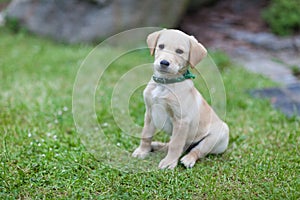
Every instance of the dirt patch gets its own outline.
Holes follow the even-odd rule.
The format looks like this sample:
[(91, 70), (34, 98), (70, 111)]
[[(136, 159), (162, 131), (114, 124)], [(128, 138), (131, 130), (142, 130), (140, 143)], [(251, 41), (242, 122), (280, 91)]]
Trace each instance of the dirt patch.
[(299, 56), (300, 42), (300, 35), (282, 38), (272, 34), (266, 23), (262, 20), (261, 15), (262, 11), (268, 4), (268, 0), (254, 0), (250, 1), (238, 0), (219, 0), (212, 6), (204, 7), (197, 11), (186, 15), (182, 21), (180, 29), (194, 36), (207, 47), (211, 49), (219, 49), (228, 53), (235, 61), (249, 70), (267, 76), (277, 82), (284, 84), (291, 84), (299, 81), (293, 74), (297, 66), (300, 70), (300, 60)]
[(232, 40), (226, 33), (229, 29), (244, 30), (255, 33), (260, 32), (268, 32), (269, 30), (266, 24), (261, 18), (261, 11), (267, 6), (268, 0), (254, 0), (250, 1), (236, 0), (221, 0), (212, 5), (202, 8), (196, 12), (191, 13), (187, 13), (182, 22), (180, 26), (181, 29), (197, 38), (206, 46), (214, 48), (226, 48), (229, 42), (233, 45), (246, 45), (248, 44), (242, 41)]
[(11, 2), (3, 2), (5, 3), (0, 3), (0, 12), (6, 8), (9, 4)]
[(196, 12), (187, 14), (182, 21), (180, 29), (194, 36), (207, 47), (211, 49), (220, 49), (226, 52), (231, 56), (232, 60), (250, 71), (261, 74), (275, 81), (280, 83), (285, 86), (278, 88), (270, 88), (250, 91), (253, 96), (261, 98), (269, 98), (274, 108), (281, 110), (283, 113), (290, 117), (296, 115), (300, 116), (300, 83), (296, 76), (300, 71), (300, 59), (299, 55), (300, 45), (300, 35), (296, 35), (283, 38), (273, 35), (268, 27), (261, 17), (262, 10), (267, 6), (268, 0), (254, 0), (250, 1), (236, 0), (221, 0), (211, 6), (202, 8)]

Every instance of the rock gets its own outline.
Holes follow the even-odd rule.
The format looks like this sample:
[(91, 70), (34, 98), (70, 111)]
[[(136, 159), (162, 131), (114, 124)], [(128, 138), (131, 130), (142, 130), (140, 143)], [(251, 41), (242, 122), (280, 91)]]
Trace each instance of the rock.
[(274, 59), (279, 59), (269, 52), (262, 49), (257, 48), (255, 49), (248, 48), (244, 47), (246, 48), (236, 48), (236, 50), (230, 54), (232, 54), (232, 60), (237, 63), (238, 63), (248, 70), (252, 72), (261, 74), (283, 85), (293, 84), (299, 82), (299, 80), (294, 76), (293, 75), (289, 66), (288, 66), (284, 63), (279, 62)]
[(280, 88), (269, 88), (254, 90), (250, 91), (250, 94), (255, 97), (260, 98), (266, 98), (270, 99), (273, 106), (274, 107), (282, 112), (287, 116), (289, 117), (300, 116), (300, 84), (298, 81), (298, 83), (287, 85), (286, 87)]
[(3, 26), (5, 24), (5, 20), (2, 12), (0, 12), (0, 26)]
[(294, 37), (294, 42), (296, 50), (300, 51), (300, 37), (296, 37), (295, 39)]
[(216, 2), (217, 1), (219, 0), (191, 0), (189, 1), (188, 10), (190, 11), (194, 11), (198, 9), (203, 6), (212, 4)]
[(60, 41), (71, 43), (75, 43), (99, 41), (119, 32), (132, 28), (150, 26), (163, 26), (169, 28), (176, 26), (185, 10), (187, 5), (187, 0), (177, 0), (175, 4), (172, 0), (119, 0), (13, 0), (6, 10), (6, 17), (18, 20), (20, 25), (26, 29), (36, 34), (50, 37)]
[(232, 38), (238, 40), (244, 41), (251, 44), (270, 50), (274, 51), (278, 51), (286, 49), (297, 50), (298, 47), (300, 47), (300, 36), (290, 37), (286, 37), (284, 38), (276, 36), (273, 34), (265, 32), (258, 33), (254, 33), (245, 31), (231, 30), (226, 31), (226, 32), (230, 38)]

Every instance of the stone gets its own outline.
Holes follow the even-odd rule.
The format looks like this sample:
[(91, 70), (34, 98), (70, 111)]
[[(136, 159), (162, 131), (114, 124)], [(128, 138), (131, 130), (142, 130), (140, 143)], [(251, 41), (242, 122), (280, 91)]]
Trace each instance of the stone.
[(290, 117), (296, 116), (300, 117), (300, 83), (295, 83), (282, 88), (269, 88), (254, 90), (250, 91), (250, 94), (255, 97), (260, 98), (266, 98), (270, 99), (271, 103), (272, 103), (273, 107), (279, 110), (287, 116)]
[(4, 26), (5, 24), (4, 16), (2, 12), (0, 12), (0, 26)]
[[(292, 57), (289, 53), (289, 56), (283, 55), (280, 58), (277, 54), (275, 56), (268, 51), (266, 51), (260, 48), (255, 49), (246, 47), (237, 47), (231, 52), (232, 60), (237, 63), (238, 63), (248, 70), (252, 72), (261, 74), (273, 80), (274, 81), (284, 85), (287, 85), (299, 82), (299, 80), (293, 74), (289, 66), (283, 62), (278, 62), (278, 60), (291, 59), (291, 62), (297, 62), (298, 59), (292, 61)], [(293, 58), (297, 58), (296, 54)]]
[(296, 50), (299, 52), (300, 50), (300, 37), (296, 37), (295, 39), (294, 37), (294, 42)]
[(13, 0), (6, 10), (6, 17), (18, 20), (20, 25), (29, 31), (39, 35), (50, 37), (63, 42), (73, 43), (92, 42), (102, 40), (121, 31), (133, 28), (151, 26), (155, 27), (159, 26), (170, 27), (175, 27), (184, 13), (187, 7), (187, 0), (177, 0), (175, 4), (172, 0), (109, 0)]
[(197, 10), (198, 9), (203, 6), (212, 4), (216, 2), (217, 1), (219, 0), (190, 0), (188, 6), (188, 10), (193, 11)]
[(299, 47), (300, 37), (300, 36), (290, 37), (281, 37), (274, 35), (275, 34), (265, 32), (255, 33), (245, 31), (231, 30), (230, 29), (226, 31), (226, 32), (230, 38), (247, 42), (256, 46), (264, 48), (268, 50), (277, 51), (288, 49), (294, 50)]

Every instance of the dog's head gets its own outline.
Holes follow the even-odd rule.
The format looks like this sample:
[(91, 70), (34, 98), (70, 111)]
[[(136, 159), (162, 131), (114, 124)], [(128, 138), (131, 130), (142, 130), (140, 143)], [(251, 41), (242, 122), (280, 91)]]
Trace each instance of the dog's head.
[(168, 29), (163, 29), (163, 30), (152, 33), (147, 37), (147, 43), (150, 50), (151, 55), (155, 55), (154, 68), (155, 72), (162, 76), (168, 76), (177, 75), (185, 72), (189, 64), (193, 69), (207, 54), (206, 49), (192, 36), (190, 36), (178, 30)]

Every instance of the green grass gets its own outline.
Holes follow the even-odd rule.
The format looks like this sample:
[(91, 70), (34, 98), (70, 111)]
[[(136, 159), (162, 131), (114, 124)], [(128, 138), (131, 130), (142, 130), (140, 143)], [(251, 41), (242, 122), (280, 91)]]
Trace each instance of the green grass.
[[(261, 76), (249, 73), (238, 67), (225, 67), (222, 72), (227, 98), (227, 115), (226, 120), (231, 130), (229, 149), (221, 156), (210, 156), (197, 163), (193, 169), (187, 170), (180, 165), (173, 171), (156, 170), (142, 173), (127, 173), (111, 168), (88, 152), (77, 133), (72, 114), (72, 91), (77, 71), (82, 61), (93, 48), (82, 45), (70, 46), (58, 44), (24, 34), (12, 34), (4, 29), (0, 29), (0, 86), (1, 90), (0, 101), (0, 199), (26, 198), (47, 199), (85, 198), (98, 199), (260, 199), (299, 199), (300, 180), (299, 175), (300, 165), (299, 150), (300, 136), (298, 119), (289, 119), (273, 109), (267, 101), (252, 98), (246, 91), (250, 89), (274, 86), (274, 84)], [(102, 80), (103, 87), (99, 87), (97, 99), (97, 108), (98, 120), (109, 125), (103, 130), (112, 142), (120, 142), (120, 147), (131, 152), (138, 146), (138, 140), (123, 136), (121, 131), (115, 124), (111, 113), (109, 97), (114, 85), (112, 80), (117, 80), (120, 75), (142, 60), (153, 61), (146, 51), (139, 51), (119, 61), (114, 62), (108, 71), (110, 78)], [(140, 89), (133, 96), (130, 105), (132, 117), (136, 123), (142, 124), (144, 108)]]
[(291, 35), (298, 32), (300, 28), (300, 7), (299, 0), (271, 0), (269, 3), (268, 7), (264, 9), (262, 13), (262, 17), (267, 23), (270, 27), (271, 29), (274, 33), (282, 36)]

